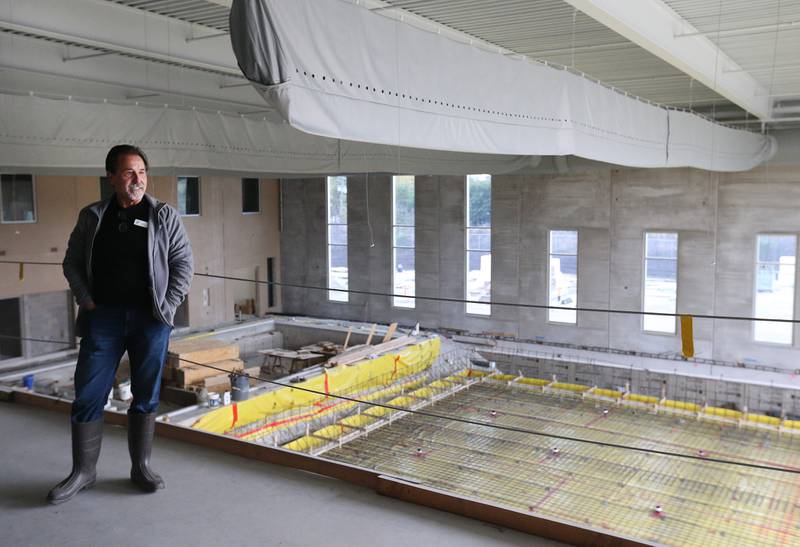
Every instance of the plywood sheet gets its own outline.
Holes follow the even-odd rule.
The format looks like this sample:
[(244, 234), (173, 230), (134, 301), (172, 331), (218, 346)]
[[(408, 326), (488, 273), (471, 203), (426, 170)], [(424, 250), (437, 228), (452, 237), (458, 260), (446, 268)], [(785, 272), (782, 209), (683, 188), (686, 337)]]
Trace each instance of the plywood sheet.
[(203, 381), (208, 378), (221, 375), (219, 368), (229, 372), (238, 372), (244, 370), (244, 363), (238, 359), (229, 359), (212, 363), (208, 363), (215, 368), (194, 365), (182, 367), (176, 370), (176, 383), (183, 387)]

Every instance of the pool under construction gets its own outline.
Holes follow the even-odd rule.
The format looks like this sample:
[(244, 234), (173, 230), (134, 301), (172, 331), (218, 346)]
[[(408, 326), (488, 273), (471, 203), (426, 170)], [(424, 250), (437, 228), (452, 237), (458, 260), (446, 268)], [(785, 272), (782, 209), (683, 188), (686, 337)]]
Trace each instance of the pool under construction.
[(339, 365), (235, 405), (213, 410), (192, 421), (194, 428), (329, 459), (541, 517), (557, 519), (651, 543), (678, 545), (800, 544), (800, 425), (795, 421), (593, 387), (504, 374), (495, 370), (473, 368), (465, 355), (439, 355), (439, 338), (432, 338), (350, 365)]

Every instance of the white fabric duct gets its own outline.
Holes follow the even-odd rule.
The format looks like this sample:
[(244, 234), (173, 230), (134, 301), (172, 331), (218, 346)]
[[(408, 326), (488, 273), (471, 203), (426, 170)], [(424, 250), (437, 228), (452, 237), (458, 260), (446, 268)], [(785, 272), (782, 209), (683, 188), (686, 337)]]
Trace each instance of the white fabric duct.
[(148, 153), (151, 165), (156, 170), (183, 168), (201, 171), (251, 173), (274, 176), (375, 172), (427, 175), (457, 175), (477, 172), (504, 173), (515, 172), (538, 165), (540, 157), (501, 155), (486, 155), (409, 149), (317, 137), (297, 130), (287, 124), (249, 118), (222, 113), (106, 103), (89, 103), (24, 95), (0, 94), (0, 172), (18, 171), (66, 173), (101, 174), (106, 153), (112, 145), (125, 142), (139, 145)]
[(231, 11), (231, 40), (240, 67), (247, 78), (293, 127), (308, 133), (333, 138), (415, 148), (476, 153), (524, 155), (574, 155), (605, 162), (638, 167), (670, 167), (689, 166), (720, 171), (748, 170), (773, 156), (776, 145), (771, 137), (722, 127), (695, 115), (671, 111), (627, 96), (570, 72), (493, 53), (411, 26), (343, 0), (234, 0)]

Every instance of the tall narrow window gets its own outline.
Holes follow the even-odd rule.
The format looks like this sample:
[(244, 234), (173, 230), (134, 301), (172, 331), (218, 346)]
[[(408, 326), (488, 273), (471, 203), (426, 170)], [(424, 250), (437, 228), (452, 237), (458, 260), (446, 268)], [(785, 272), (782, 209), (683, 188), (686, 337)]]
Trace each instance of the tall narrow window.
[(184, 216), (196, 216), (200, 214), (200, 204), (199, 177), (193, 177), (181, 176), (177, 178), (177, 201), (179, 213)]
[(491, 302), (491, 176), (484, 174), (467, 176), (466, 193), (466, 299), (471, 302), (466, 303), (466, 314), (491, 315), (491, 305), (476, 302)]
[[(678, 233), (665, 233), (647, 232), (645, 236), (644, 271), (643, 312), (651, 312), (675, 314), (677, 309), (678, 237)], [(672, 316), (644, 315), (642, 322), (643, 331), (674, 334), (676, 330), (676, 318)]]
[(0, 220), (4, 223), (31, 223), (36, 222), (36, 214), (34, 184), (32, 175), (18, 174), (5, 174), (0, 176), (0, 210)]
[(259, 178), (242, 178), (242, 213), (256, 213), (260, 212), (259, 182)]
[[(548, 301), (550, 306), (556, 306), (562, 308), (577, 308), (577, 299), (578, 271), (577, 267), (578, 251), (578, 230), (550, 230), (549, 235), (549, 272)], [(576, 310), (566, 309), (548, 309), (548, 320), (554, 322), (575, 324), (577, 320)]]
[[(771, 234), (757, 236), (755, 316), (760, 318), (783, 319), (794, 319), (794, 296), (797, 235)], [(756, 341), (784, 344), (792, 344), (792, 323), (783, 323), (756, 321), (754, 325), (754, 337)]]
[(411, 176), (394, 176), (392, 180), (393, 188), (393, 294), (403, 296), (393, 296), (393, 307), (415, 308), (415, 249), (415, 178)]
[(327, 177), (327, 224), (328, 270), (328, 299), (334, 301), (347, 302), (349, 297), (347, 290), (349, 288), (348, 281), (347, 194), (347, 177), (341, 176)]

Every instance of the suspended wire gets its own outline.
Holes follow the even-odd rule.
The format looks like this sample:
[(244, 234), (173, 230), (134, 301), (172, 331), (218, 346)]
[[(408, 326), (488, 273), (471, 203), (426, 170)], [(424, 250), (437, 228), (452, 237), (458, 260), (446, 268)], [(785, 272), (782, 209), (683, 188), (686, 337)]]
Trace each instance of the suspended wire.
[[(650, 448), (646, 448), (539, 431), (496, 423), (464, 418), (456, 416), (373, 401), (367, 401), (354, 397), (309, 388), (293, 383), (287, 383), (258, 376), (254, 376), (244, 372), (235, 372), (209, 364), (178, 357), (180, 361), (195, 366), (203, 367), (230, 375), (239, 376), (280, 387), (293, 389), (316, 395), (369, 406), (431, 418), (439, 419), (498, 430), (525, 434), (540, 437), (600, 446), (607, 448), (632, 451), (682, 459), (771, 471), (800, 474), (800, 468), (765, 465), (690, 454), (685, 454)], [(55, 343), (72, 344), (71, 342), (4, 335), (0, 335), (0, 338), (12, 338), (24, 340)]]
[[(549, 305), (517, 302), (482, 301), (438, 296), (423, 296), (419, 295), (411, 296), (386, 292), (351, 289), (333, 289), (329, 287), (274, 281), (260, 280), (206, 273), (195, 272), (194, 276), (282, 287), (326, 291), (344, 292), (351, 294), (392, 298), (412, 298), (418, 300), (452, 303), (475, 304), (482, 304), (492, 306), (515, 307), (528, 309), (559, 310), (569, 310), (579, 312), (631, 315), (673, 317), (691, 316), (696, 319), (729, 320), (742, 321), (754, 321), (795, 324), (800, 323), (800, 319), (785, 319), (727, 315), (668, 312), (663, 312), (601, 308), (553, 306)], [(61, 266), (61, 263), (11, 260), (0, 260), (0, 264)]]

